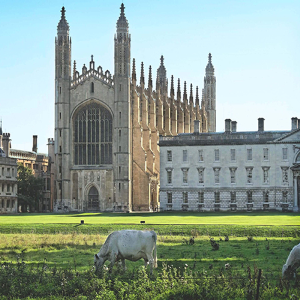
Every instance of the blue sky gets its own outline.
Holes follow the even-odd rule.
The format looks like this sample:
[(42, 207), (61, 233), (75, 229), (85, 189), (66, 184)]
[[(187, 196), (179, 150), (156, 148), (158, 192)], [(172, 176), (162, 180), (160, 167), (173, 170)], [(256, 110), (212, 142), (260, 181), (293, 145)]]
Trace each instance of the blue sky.
[[(136, 59), (138, 76), (140, 72), (140, 64), (143, 60), (146, 70), (151, 64), (153, 71), (159, 67), (160, 55), (164, 55), (169, 81), (172, 76), (202, 89), (208, 53), (211, 52), (217, 80), (217, 131), (224, 131), (224, 120), (228, 118), (237, 121), (237, 131), (257, 131), (257, 118), (265, 117), (265, 130), (289, 130), (291, 126), (291, 117), (300, 117), (300, 1), (285, 0), (235, 1), (190, 1), (135, 1), (124, 1), (126, 15), (132, 39), (131, 57)], [(62, 6), (66, 6), (66, 17), (70, 26), (70, 35), (72, 39), (72, 60), (77, 60), (77, 69), (81, 70), (82, 64), (88, 64), (93, 53), (96, 66), (101, 65), (104, 70), (109, 69), (113, 74), (113, 40), (121, 1), (82, 1), (72, 0), (56, 1), (13, 0), (0, 2), (0, 82), (1, 86), (0, 109), (4, 132), (10, 132), (14, 149), (32, 150), (32, 135), (38, 135), (38, 144), (39, 152), (47, 152), (47, 139), (54, 136), (54, 40)]]

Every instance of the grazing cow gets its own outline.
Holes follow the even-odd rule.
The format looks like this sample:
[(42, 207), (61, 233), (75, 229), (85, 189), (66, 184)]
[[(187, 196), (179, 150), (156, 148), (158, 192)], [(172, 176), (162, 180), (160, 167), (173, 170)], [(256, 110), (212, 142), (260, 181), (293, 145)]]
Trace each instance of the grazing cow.
[(282, 274), (283, 278), (285, 278), (292, 277), (293, 275), (295, 276), (297, 268), (299, 268), (300, 266), (300, 242), (298, 245), (294, 246), (289, 255), (286, 262), (283, 266), (282, 270)]
[[(152, 274), (153, 266), (157, 268), (157, 255), (156, 246), (157, 236), (154, 231), (126, 230), (120, 230), (112, 233), (108, 236), (105, 242), (98, 253), (94, 257), (94, 264), (97, 271), (101, 270), (106, 260), (110, 260), (110, 273), (116, 261), (122, 260), (123, 269), (125, 270), (125, 259), (132, 261), (136, 261), (140, 259), (145, 259), (145, 267), (149, 261), (150, 267), (150, 271)], [(154, 258), (153, 255), (153, 249), (154, 251)]]

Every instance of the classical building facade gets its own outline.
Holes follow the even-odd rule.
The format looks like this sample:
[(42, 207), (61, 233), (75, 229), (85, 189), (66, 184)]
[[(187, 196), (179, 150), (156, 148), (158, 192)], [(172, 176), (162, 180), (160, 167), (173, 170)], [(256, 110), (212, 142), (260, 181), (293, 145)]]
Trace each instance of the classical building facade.
[(2, 128), (0, 125), (0, 214), (5, 213), (17, 213), (17, 160), (9, 157), (10, 141), (10, 133), (2, 133)]
[(250, 132), (238, 132), (236, 122), (229, 119), (225, 120), (225, 132), (217, 133), (199, 133), (199, 121), (195, 121), (194, 133), (186, 133), (175, 136), (161, 136), (159, 142), (161, 155), (160, 178), (160, 210), (188, 210), (203, 211), (236, 210), (288, 210), (299, 211), (300, 205), (300, 132), (299, 119), (292, 117), (292, 129), (288, 131), (264, 131), (264, 118), (259, 118), (258, 123), (258, 130)]
[(180, 79), (175, 85), (172, 75), (169, 94), (167, 74), (162, 55), (158, 70), (154, 89), (151, 66), (149, 67), (148, 84), (145, 83), (144, 66), (141, 62), (140, 80), (138, 85), (135, 61), (131, 64), (131, 39), (129, 28), (122, 3), (114, 41), (114, 74), (96, 66), (93, 55), (88, 65), (83, 66), (81, 72), (77, 71), (76, 62), (71, 67), (71, 38), (69, 34), (69, 25), (65, 16), (65, 7), (62, 8), (55, 41), (55, 189), (54, 210), (58, 211), (64, 208), (74, 211), (113, 211), (152, 210), (157, 208), (159, 199), (160, 151), (158, 144), (159, 135), (175, 136), (182, 132), (189, 133), (194, 131), (194, 120), (200, 120), (200, 132), (214, 132), (216, 128), (216, 80), (210, 54), (200, 101), (198, 87), (193, 97), (193, 86), (187, 87), (186, 82), (181, 93)]
[(53, 168), (54, 160), (54, 143), (53, 139), (48, 139), (48, 154), (40, 153), (38, 152), (37, 143), (38, 136), (33, 134), (33, 142), (32, 151), (28, 151), (15, 149), (7, 149), (8, 156), (16, 160), (18, 164), (22, 164), (22, 165), (31, 169), (34, 176), (37, 177), (42, 178), (43, 184), (42, 199), (39, 204), (39, 211), (44, 212), (49, 212), (53, 211), (54, 183), (54, 166)]

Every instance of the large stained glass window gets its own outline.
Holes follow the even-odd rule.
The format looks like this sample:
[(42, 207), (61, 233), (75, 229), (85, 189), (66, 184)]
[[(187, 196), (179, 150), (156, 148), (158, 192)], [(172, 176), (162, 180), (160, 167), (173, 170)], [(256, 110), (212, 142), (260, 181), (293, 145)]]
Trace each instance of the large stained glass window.
[(112, 117), (110, 112), (104, 107), (96, 103), (91, 103), (80, 109), (74, 116), (74, 165), (89, 165), (112, 164)]

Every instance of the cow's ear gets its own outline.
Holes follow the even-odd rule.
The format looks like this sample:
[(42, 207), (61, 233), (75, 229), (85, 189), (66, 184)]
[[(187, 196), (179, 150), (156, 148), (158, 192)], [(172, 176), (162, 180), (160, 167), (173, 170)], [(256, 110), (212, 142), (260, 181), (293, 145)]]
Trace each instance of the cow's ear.
[(98, 259), (99, 259), (98, 255), (96, 254), (95, 253), (95, 258)]

